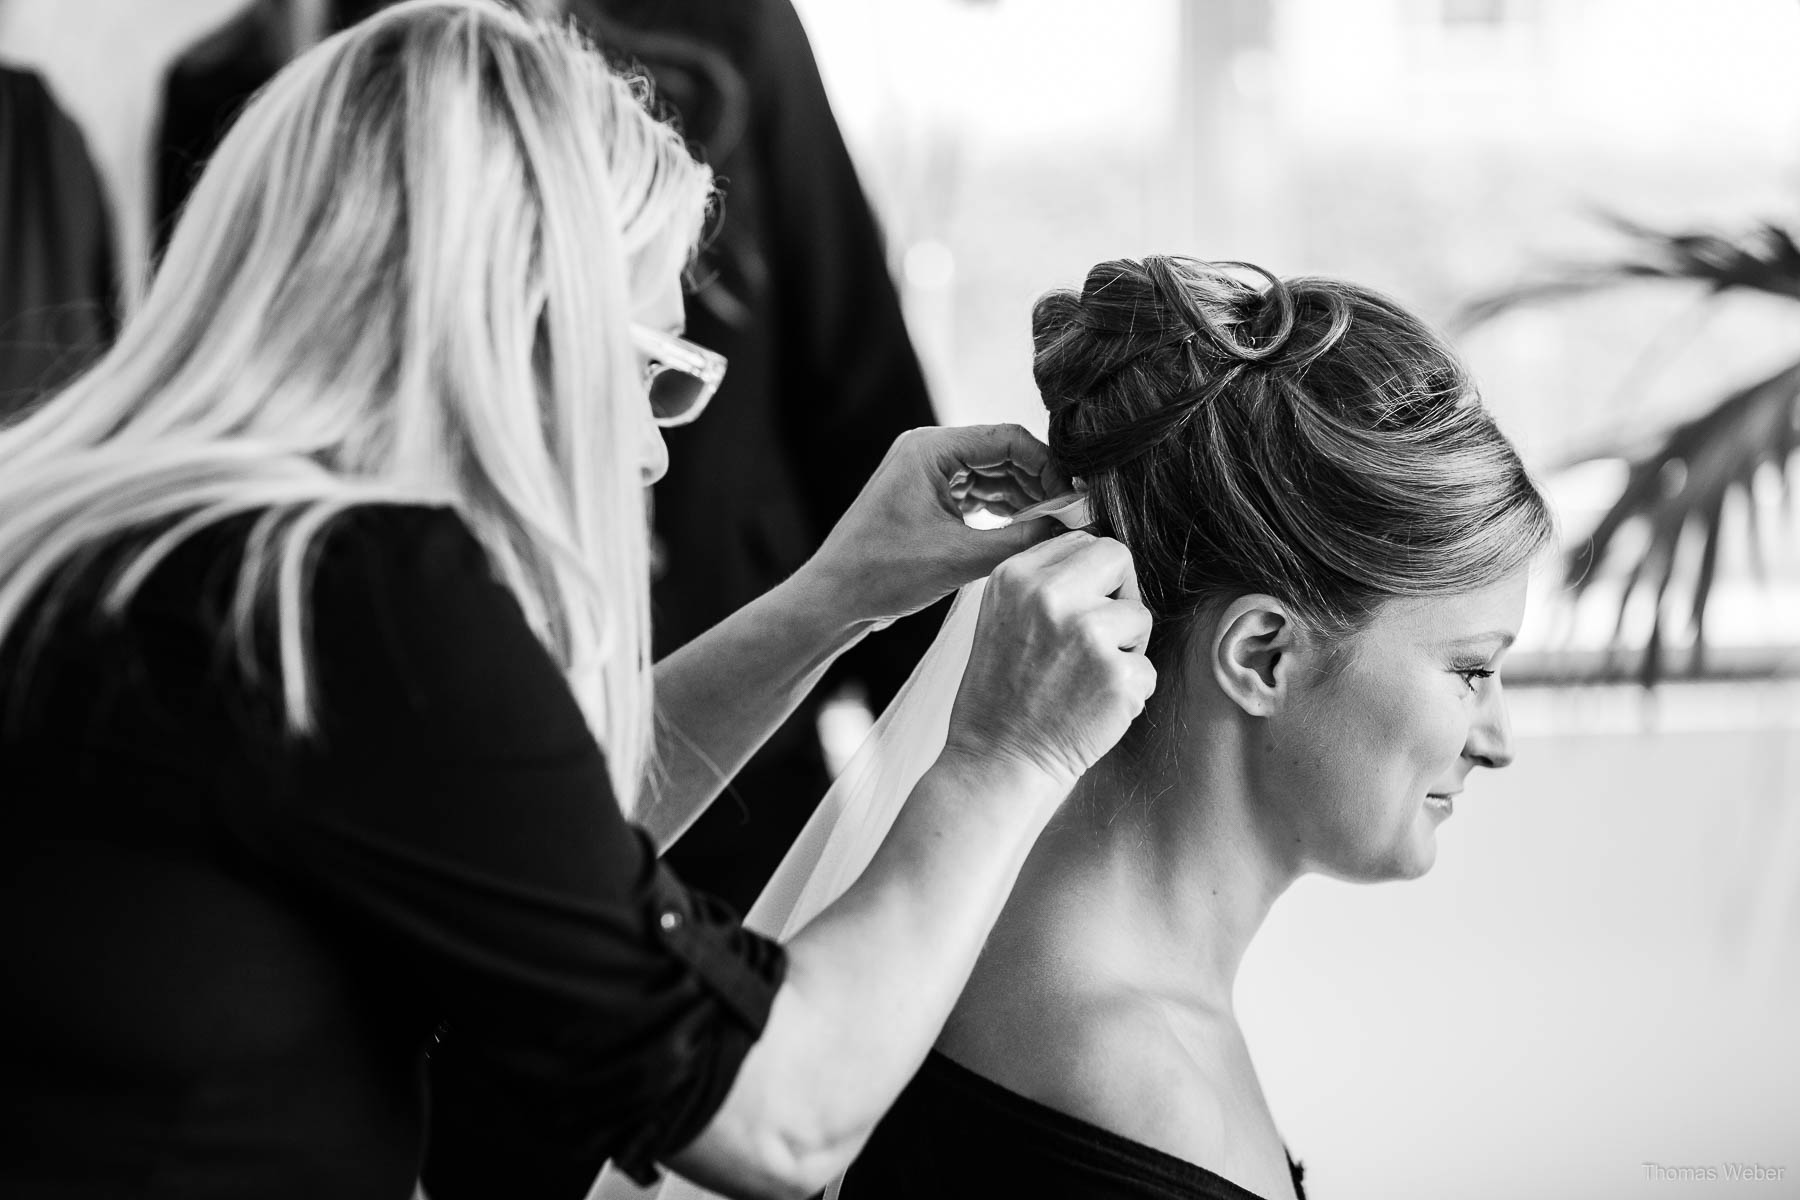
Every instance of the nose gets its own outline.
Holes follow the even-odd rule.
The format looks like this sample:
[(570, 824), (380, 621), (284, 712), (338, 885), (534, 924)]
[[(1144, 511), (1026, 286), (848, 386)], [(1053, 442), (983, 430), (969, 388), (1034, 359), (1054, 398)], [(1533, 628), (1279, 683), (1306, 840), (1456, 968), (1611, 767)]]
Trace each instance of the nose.
[(664, 477), (669, 467), (669, 452), (661, 428), (646, 419), (644, 426), (645, 430), (640, 451), (641, 471), (643, 485), (649, 487)]
[(1463, 756), (1479, 765), (1497, 769), (1509, 765), (1514, 759), (1510, 721), (1500, 682), (1496, 675), (1483, 699), (1470, 729)]

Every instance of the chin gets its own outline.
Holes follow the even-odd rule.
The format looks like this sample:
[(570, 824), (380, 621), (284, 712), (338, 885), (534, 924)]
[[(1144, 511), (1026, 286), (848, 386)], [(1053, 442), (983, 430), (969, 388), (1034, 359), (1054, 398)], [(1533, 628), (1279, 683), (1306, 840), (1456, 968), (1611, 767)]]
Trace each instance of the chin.
[(1438, 849), (1435, 829), (1426, 822), (1421, 822), (1409, 830), (1401, 845), (1397, 847), (1391, 863), (1391, 872), (1385, 877), (1397, 881), (1418, 879), (1428, 873), (1435, 864)]
[(1427, 841), (1424, 847), (1418, 852), (1408, 857), (1389, 878), (1396, 880), (1411, 880), (1421, 878), (1431, 870), (1435, 863), (1436, 855), (1435, 838)]
[(1347, 864), (1327, 872), (1338, 878), (1355, 883), (1376, 883), (1406, 881), (1420, 878), (1430, 871), (1435, 862), (1437, 851), (1435, 835), (1429, 831), (1422, 834), (1412, 834), (1402, 845), (1386, 847), (1384, 851), (1372, 851), (1357, 862)]

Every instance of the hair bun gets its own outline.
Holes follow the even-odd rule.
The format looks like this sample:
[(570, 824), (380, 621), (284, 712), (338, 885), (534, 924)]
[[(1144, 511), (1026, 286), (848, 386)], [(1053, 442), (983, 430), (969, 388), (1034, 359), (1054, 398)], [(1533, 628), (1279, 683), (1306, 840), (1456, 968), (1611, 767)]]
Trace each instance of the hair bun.
[[(1181, 373), (1190, 377), (1223, 371), (1240, 364), (1265, 362), (1284, 352), (1298, 321), (1293, 289), (1264, 269), (1245, 263), (1208, 263), (1168, 256), (1150, 256), (1142, 260), (1111, 260), (1094, 266), (1080, 291), (1060, 290), (1047, 293), (1033, 309), (1034, 376), (1047, 408), (1053, 413), (1071, 403), (1093, 397), (1111, 377), (1134, 362), (1165, 352)], [(1231, 275), (1230, 270), (1252, 271), (1268, 282), (1264, 289)]]
[[(1288, 285), (1263, 268), (1244, 262), (1204, 263), (1186, 259), (1151, 255), (1142, 265), (1163, 308), (1186, 324), (1200, 353), (1221, 362), (1255, 362), (1269, 359), (1283, 350), (1296, 324), (1295, 300)], [(1253, 272), (1268, 282), (1264, 290), (1229, 274), (1232, 269)]]
[[(1064, 290), (1045, 295), (1033, 311), (1034, 373), (1065, 468), (1077, 474), (1113, 466), (1149, 451), (1180, 430), (1218, 397), (1264, 395), (1260, 389), (1244, 390), (1240, 381), (1247, 372), (1298, 377), (1337, 344), (1350, 327), (1350, 308), (1331, 281), (1299, 279), (1287, 283), (1254, 264), (1152, 256), (1141, 261), (1113, 259), (1091, 269), (1080, 292)], [(1261, 278), (1257, 283), (1240, 277), (1247, 272)]]

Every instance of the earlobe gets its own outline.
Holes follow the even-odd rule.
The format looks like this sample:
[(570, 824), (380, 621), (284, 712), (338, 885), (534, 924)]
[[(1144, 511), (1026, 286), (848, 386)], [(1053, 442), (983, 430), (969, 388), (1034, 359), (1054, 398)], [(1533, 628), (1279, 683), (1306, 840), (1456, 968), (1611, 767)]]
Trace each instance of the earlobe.
[(1211, 666), (1216, 682), (1227, 697), (1250, 716), (1267, 717), (1276, 711), (1285, 695), (1295, 643), (1295, 622), (1282, 602), (1265, 595), (1247, 595), (1232, 602), (1221, 613), (1215, 625), (1211, 646)]

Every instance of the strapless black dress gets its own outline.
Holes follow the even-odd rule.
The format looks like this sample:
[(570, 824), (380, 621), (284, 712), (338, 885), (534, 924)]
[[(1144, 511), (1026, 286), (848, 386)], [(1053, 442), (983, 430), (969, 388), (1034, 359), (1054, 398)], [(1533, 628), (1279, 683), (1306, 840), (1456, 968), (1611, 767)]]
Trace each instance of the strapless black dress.
[[(999, 1197), (1054, 1197), (1069, 1200), (1265, 1200), (1258, 1195), (1210, 1171), (1058, 1111), (1013, 1092), (934, 1052), (884, 1119), (846, 1176), (840, 1200), (994, 1200)], [(1305, 1200), (1302, 1166), (1288, 1158), (1296, 1195)]]

